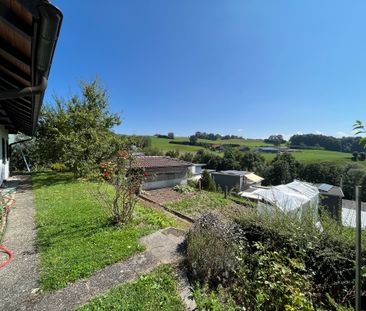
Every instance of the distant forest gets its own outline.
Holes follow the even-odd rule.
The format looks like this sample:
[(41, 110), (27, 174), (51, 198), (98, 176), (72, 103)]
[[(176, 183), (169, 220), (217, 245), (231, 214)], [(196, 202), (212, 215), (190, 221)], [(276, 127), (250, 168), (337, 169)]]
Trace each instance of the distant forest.
[(315, 149), (321, 149), (333, 151), (347, 152), (350, 153), (355, 151), (360, 152), (366, 151), (360, 143), (360, 137), (347, 137), (337, 138), (332, 136), (328, 136), (316, 134), (304, 134), (302, 135), (294, 135), (290, 138), (289, 143), (292, 148), (306, 149), (306, 147), (312, 147)]

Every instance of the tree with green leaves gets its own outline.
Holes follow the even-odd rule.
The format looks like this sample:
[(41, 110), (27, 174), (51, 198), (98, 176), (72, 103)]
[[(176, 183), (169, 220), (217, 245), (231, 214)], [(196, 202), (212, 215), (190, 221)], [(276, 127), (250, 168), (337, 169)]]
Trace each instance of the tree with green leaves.
[(201, 181), (201, 186), (203, 190), (212, 191), (216, 191), (216, 185), (214, 181), (210, 175), (207, 170), (204, 170), (202, 174)]
[(357, 161), (359, 156), (359, 153), (357, 151), (353, 151), (355, 152), (352, 152), (352, 159), (353, 161)]
[(220, 170), (241, 170), (241, 161), (243, 154), (239, 149), (233, 148), (228, 148), (224, 150), (224, 155), (218, 168)]
[(283, 137), (283, 135), (278, 134), (276, 135), (270, 135), (269, 138), (264, 140), (265, 143), (274, 144), (272, 145), (278, 146), (286, 142), (286, 141)]
[(264, 175), (265, 179), (264, 184), (277, 185), (281, 184), (285, 184), (293, 181), (298, 175), (300, 164), (290, 153), (282, 153), (277, 155), (271, 162), (269, 166), (265, 170)]
[(54, 98), (55, 103), (51, 106), (45, 106), (41, 113), (37, 133), (37, 138), (38, 150), (49, 163), (62, 162), (72, 171), (78, 176), (84, 176), (92, 169), (103, 159), (111, 155), (117, 151), (123, 139), (112, 132), (113, 127), (121, 124), (120, 115), (110, 112), (108, 101), (107, 90), (100, 83), (98, 79), (89, 83), (85, 82), (80, 82), (81, 96), (75, 95), (69, 99), (65, 100), (56, 96)]
[(265, 164), (265, 160), (263, 156), (257, 152), (251, 151), (249, 151), (244, 153), (243, 157), (241, 159), (241, 163), (242, 169), (255, 172), (259, 174), (263, 171)]
[(365, 161), (366, 157), (366, 153), (364, 152), (360, 152), (359, 155), (359, 160), (361, 161)]
[(193, 145), (195, 145), (196, 144), (198, 140), (197, 136), (193, 135), (192, 134), (189, 138), (190, 143)]

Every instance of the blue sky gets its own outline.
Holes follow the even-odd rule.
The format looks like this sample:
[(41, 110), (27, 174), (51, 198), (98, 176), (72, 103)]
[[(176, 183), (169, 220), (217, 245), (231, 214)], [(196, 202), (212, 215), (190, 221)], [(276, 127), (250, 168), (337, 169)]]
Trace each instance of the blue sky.
[(365, 1), (303, 1), (195, 0), (165, 0), (77, 1), (53, 0), (64, 13), (64, 21), (54, 60), (45, 101), (51, 103), (53, 94), (66, 97), (78, 90), (78, 80), (91, 80), (98, 74), (108, 89), (112, 111), (122, 112), (123, 124), (115, 130), (120, 133), (151, 134), (173, 131), (178, 135), (189, 135), (198, 130), (226, 134), (235, 134), (253, 138), (260, 138), (277, 133), (288, 135), (298, 132), (304, 133), (315, 132), (338, 136), (351, 133), (352, 125), (356, 119), (366, 120), (366, 78)]

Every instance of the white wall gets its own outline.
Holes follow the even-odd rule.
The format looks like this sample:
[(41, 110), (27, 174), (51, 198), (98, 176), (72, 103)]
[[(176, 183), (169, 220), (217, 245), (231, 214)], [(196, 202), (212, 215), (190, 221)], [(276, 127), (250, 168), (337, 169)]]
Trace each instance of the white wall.
[[(4, 125), (0, 125), (0, 184), (2, 184), (5, 179), (9, 178), (9, 173), (10, 175), (9, 168), (9, 163), (7, 146), (8, 136), (8, 130), (4, 128), (6, 127)], [(3, 158), (3, 153), (5, 156), (4, 160)], [(3, 138), (4, 140), (4, 145), (3, 142)]]

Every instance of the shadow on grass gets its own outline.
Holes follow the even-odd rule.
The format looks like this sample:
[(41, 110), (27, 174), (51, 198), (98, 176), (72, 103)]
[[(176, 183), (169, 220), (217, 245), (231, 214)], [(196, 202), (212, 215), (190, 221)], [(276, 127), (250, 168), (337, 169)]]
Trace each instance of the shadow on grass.
[(77, 179), (72, 173), (68, 172), (67, 173), (63, 172), (62, 173), (58, 172), (53, 172), (51, 171), (49, 172), (32, 173), (32, 187), (33, 189), (37, 189), (52, 186), (66, 184), (75, 183), (78, 181)]

